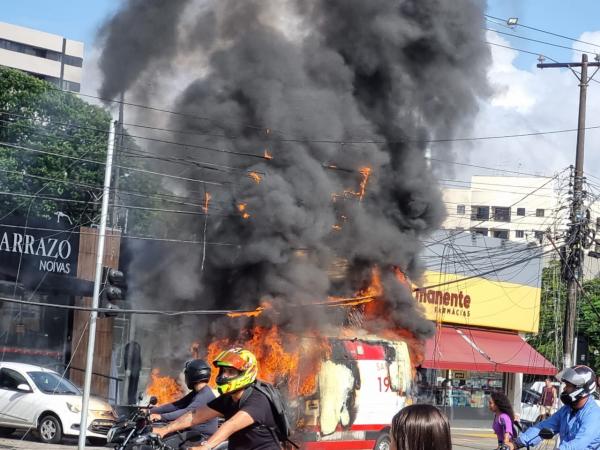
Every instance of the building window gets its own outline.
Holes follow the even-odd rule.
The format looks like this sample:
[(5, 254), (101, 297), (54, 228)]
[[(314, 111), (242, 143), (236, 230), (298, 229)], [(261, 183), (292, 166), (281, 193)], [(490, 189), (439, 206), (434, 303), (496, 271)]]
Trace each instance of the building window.
[(67, 80), (63, 80), (63, 84), (62, 89), (65, 90), (73, 92), (80, 92), (80, 84), (75, 82), (72, 82)]
[(539, 241), (540, 242), (542, 242), (544, 236), (544, 232), (542, 231), (535, 231), (534, 233), (535, 239)]
[(522, 230), (516, 230), (515, 235), (516, 238), (524, 238), (524, 231)]
[(508, 230), (493, 230), (493, 237), (496, 238), (503, 239), (507, 239), (509, 238), (509, 234)]
[(517, 208), (517, 216), (525, 216), (525, 208)]
[(495, 221), (506, 222), (510, 222), (510, 208), (508, 207), (500, 207), (494, 206), (493, 208), (492, 206), (494, 222)]
[(58, 61), (60, 61), (61, 53), (51, 50), (49, 50), (29, 45), (12, 41), (5, 39), (0, 39), (0, 48), (37, 57)]
[(73, 66), (81, 68), (83, 63), (83, 59), (81, 57), (77, 57), (66, 54), (62, 56), (62, 62), (67, 65)]
[(536, 217), (544, 217), (545, 215), (545, 210), (543, 209), (536, 209)]
[(472, 209), (473, 213), (472, 214), (472, 219), (475, 220), (488, 220), (489, 218), (489, 206), (473, 206)]
[(466, 214), (465, 213), (465, 205), (457, 205), (457, 214), (462, 215)]
[(484, 228), (474, 228), (473, 231), (476, 235), (477, 234), (484, 236), (488, 236), (488, 229)]

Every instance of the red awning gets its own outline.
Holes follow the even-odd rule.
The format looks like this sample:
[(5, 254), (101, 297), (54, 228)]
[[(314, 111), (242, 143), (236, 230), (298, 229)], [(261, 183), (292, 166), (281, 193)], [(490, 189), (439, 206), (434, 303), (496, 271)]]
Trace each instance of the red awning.
[(435, 336), (426, 342), (426, 346), (425, 359), (422, 364), (422, 367), (440, 369), (470, 370), (481, 371), (494, 371), (495, 367), (494, 363), (492, 362), (473, 347), (464, 337), (459, 334), (455, 328), (447, 327), (440, 327)]
[(422, 366), (428, 368), (485, 371), (509, 372), (542, 375), (553, 375), (557, 373), (557, 369), (522, 338), (518, 334), (505, 332), (488, 331), (468, 328), (457, 328), (443, 326), (437, 331), (435, 336), (426, 342), (426, 356)]
[(501, 372), (509, 372), (542, 375), (555, 375), (558, 371), (554, 366), (532, 347), (518, 334), (469, 329), (459, 329), (458, 331), (464, 333), (469, 340), (486, 354), (496, 363), (496, 371)]

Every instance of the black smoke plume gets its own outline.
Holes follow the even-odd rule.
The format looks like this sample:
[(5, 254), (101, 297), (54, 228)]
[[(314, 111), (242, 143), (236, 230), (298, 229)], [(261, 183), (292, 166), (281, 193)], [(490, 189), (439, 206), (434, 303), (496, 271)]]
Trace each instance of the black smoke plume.
[[(104, 79), (100, 94), (110, 98), (125, 90), (128, 101), (142, 100), (178, 113), (174, 116), (140, 109), (126, 111), (137, 122), (184, 132), (159, 135), (164, 140), (182, 142), (190, 147), (140, 141), (147, 152), (211, 163), (211, 168), (158, 163), (157, 169), (217, 183), (221, 186), (166, 180), (163, 187), (173, 193), (202, 202), (205, 190), (211, 195), (208, 217), (165, 215), (157, 227), (168, 227), (174, 237), (192, 236), (208, 245), (185, 245), (168, 264), (159, 256), (150, 257), (154, 278), (142, 270), (146, 288), (137, 307), (226, 308), (252, 308), (268, 300), (276, 312), (257, 320), (274, 320), (294, 331), (337, 321), (341, 312), (308, 305), (333, 295), (349, 296), (368, 283), (372, 267), (380, 267), (393, 322), (423, 338), (434, 331), (403, 286), (388, 271), (395, 266), (416, 281), (421, 273), (418, 257), (424, 238), (441, 224), (445, 211), (438, 186), (426, 158), (428, 139), (451, 138), (466, 127), (477, 110), (478, 98), (487, 94), (485, 68), (490, 58), (482, 31), (484, 2), (477, 0), (143, 0), (129, 0), (103, 28), (104, 49), (101, 60)], [(149, 257), (141, 250), (131, 266), (140, 269)], [(198, 318), (188, 318), (188, 323), (198, 334)], [(248, 173), (260, 176), (258, 184)], [(210, 334), (218, 328), (213, 321)]]

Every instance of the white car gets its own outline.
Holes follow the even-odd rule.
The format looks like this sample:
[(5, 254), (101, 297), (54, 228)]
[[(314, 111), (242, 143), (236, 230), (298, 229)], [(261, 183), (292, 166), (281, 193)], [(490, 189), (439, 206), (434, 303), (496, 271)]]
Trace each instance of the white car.
[[(34, 365), (10, 362), (1, 362), (0, 367), (0, 436), (8, 436), (17, 429), (36, 429), (38, 437), (45, 443), (59, 443), (65, 435), (78, 436), (80, 429), (80, 416), (82, 401), (82, 394), (79, 388), (56, 372)], [(111, 406), (101, 399), (90, 398), (87, 426), (89, 440), (92, 445), (105, 445), (107, 431), (114, 425), (116, 416)]]

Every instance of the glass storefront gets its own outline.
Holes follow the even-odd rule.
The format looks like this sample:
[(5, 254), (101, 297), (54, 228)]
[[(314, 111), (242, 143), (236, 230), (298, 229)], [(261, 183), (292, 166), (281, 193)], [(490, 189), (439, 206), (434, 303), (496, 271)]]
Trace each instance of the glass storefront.
[(419, 368), (417, 372), (417, 402), (431, 404), (444, 407), (487, 408), (487, 396), (493, 391), (504, 391), (506, 382), (504, 373), (454, 370), (443, 370)]
[[(0, 306), (0, 354), (4, 361), (23, 362), (40, 365), (56, 370), (64, 371), (64, 364), (70, 350), (71, 315), (69, 310), (4, 302)], [(66, 296), (32, 294), (31, 292), (21, 289), (14, 290), (14, 283), (0, 282), (0, 292), (8, 297), (12, 297), (17, 299), (45, 303), (70, 305), (70, 297)]]

